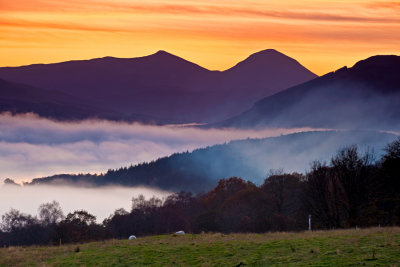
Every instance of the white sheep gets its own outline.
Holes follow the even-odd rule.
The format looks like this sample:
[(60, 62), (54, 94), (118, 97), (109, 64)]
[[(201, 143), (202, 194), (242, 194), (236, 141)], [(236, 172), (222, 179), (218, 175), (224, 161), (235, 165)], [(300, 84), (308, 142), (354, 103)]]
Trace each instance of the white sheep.
[(130, 240), (132, 240), (136, 239), (136, 236), (132, 235), (131, 236), (130, 235), (128, 239)]

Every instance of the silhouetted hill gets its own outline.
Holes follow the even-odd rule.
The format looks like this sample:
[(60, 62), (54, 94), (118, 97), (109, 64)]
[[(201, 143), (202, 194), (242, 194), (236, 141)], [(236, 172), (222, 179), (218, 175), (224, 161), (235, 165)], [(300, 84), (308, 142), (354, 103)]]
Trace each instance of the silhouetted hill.
[(82, 105), (77, 105), (78, 101), (71, 96), (64, 93), (41, 89), (27, 85), (8, 82), (0, 78), (0, 112), (10, 111), (15, 114), (18, 113), (23, 113), (34, 112), (44, 117), (53, 116), (64, 119), (79, 118), (84, 118), (95, 114), (95, 112), (89, 108)]
[(325, 127), (354, 128), (400, 130), (400, 56), (375, 56), (359, 62), (351, 68), (343, 68), (308, 82), (298, 85), (256, 102), (251, 109), (238, 116), (217, 124), (221, 126), (248, 127), (281, 126), (289, 127), (298, 126)]
[(261, 139), (250, 139), (238, 141), (233, 141), (227, 144), (213, 146), (184, 153), (179, 153), (151, 162), (109, 171), (103, 175), (58, 175), (50, 177), (34, 179), (31, 184), (45, 184), (50, 183), (57, 184), (70, 183), (78, 185), (91, 185), (100, 186), (117, 184), (115, 185), (133, 186), (142, 185), (176, 191), (182, 190), (196, 192), (204, 192), (214, 187), (219, 179), (235, 176), (258, 183), (262, 182), (266, 177), (269, 170), (282, 168), (287, 172), (304, 172), (308, 170), (312, 161), (316, 160), (327, 161), (341, 148), (354, 144), (358, 145), (361, 151), (375, 151), (378, 155), (382, 155), (382, 150), (386, 144), (394, 140), (396, 136), (392, 134), (364, 131), (333, 132), (308, 132), (292, 134), (278, 137)]
[[(35, 113), (43, 117), (60, 119), (65, 120), (76, 120), (90, 118), (98, 118), (116, 120), (121, 119), (122, 115), (115, 112), (112, 112), (100, 107), (96, 108), (86, 104), (85, 101), (62, 92), (53, 91), (39, 88), (28, 85), (10, 82), (4, 80), (0, 78), (0, 112), (11, 112), (12, 114)], [(131, 115), (130, 119), (147, 123), (155, 121), (155, 119), (147, 116), (132, 114)]]
[[(308, 77), (307, 80), (317, 77), (314, 75), (310, 75), (310, 71), (306, 69), (299, 63), (295, 60), (273, 49), (268, 49), (253, 54), (243, 61), (238, 63), (238, 64), (224, 72), (225, 79), (229, 80), (234, 84), (239, 84), (244, 87), (248, 86), (249, 81), (251, 81), (252, 85), (256, 85), (255, 89), (248, 88), (251, 90), (260, 89), (260, 95), (265, 95), (265, 89), (263, 90), (266, 86), (276, 88), (276, 90), (269, 89), (267, 94), (273, 94), (284, 89), (297, 84), (297, 82), (304, 79), (304, 77)], [(281, 81), (287, 79), (287, 84), (283, 85)], [(296, 81), (296, 82), (291, 82), (290, 80)]]
[(156, 118), (160, 121), (178, 122), (204, 122), (217, 121), (237, 114), (251, 107), (254, 102), (262, 97), (270, 95), (286, 88), (317, 77), (302, 66), (296, 61), (274, 50), (266, 50), (255, 54), (227, 71), (210, 71), (186, 60), (163, 51), (148, 56), (136, 58), (118, 58), (108, 57), (89, 60), (71, 61), (52, 64), (40, 64), (18, 67), (6, 67), (0, 68), (0, 76), (10, 81), (27, 84), (56, 92), (62, 92), (83, 100), (87, 105), (112, 111), (123, 119), (130, 118), (132, 114), (144, 114)]

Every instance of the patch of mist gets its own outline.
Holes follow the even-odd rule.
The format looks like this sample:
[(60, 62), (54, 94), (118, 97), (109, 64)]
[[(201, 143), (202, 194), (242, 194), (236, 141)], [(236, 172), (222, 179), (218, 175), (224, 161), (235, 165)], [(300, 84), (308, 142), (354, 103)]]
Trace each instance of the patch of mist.
[[(193, 173), (204, 173), (206, 169), (206, 176), (211, 177), (215, 179), (228, 178), (232, 176), (237, 176), (249, 180), (258, 184), (262, 183), (267, 176), (268, 171), (272, 169), (283, 169), (284, 172), (293, 172), (304, 173), (308, 172), (313, 161), (329, 162), (333, 156), (335, 156), (340, 149), (356, 144), (361, 154), (372, 153), (377, 160), (381, 157), (387, 144), (397, 139), (395, 134), (372, 131), (327, 131), (325, 132), (308, 132), (296, 133), (272, 138), (248, 140), (234, 141), (227, 145), (213, 147), (205, 151), (194, 151), (193, 156), (195, 161)], [(181, 168), (178, 164), (175, 168)]]
[(148, 199), (154, 196), (160, 198), (164, 198), (172, 193), (169, 192), (145, 187), (121, 187), (115, 186), (91, 188), (87, 187), (57, 186), (40, 185), (36, 186), (26, 186), (2, 185), (0, 188), (0, 216), (3, 215), (12, 208), (16, 209), (28, 214), (37, 215), (39, 205), (45, 203), (55, 200), (59, 202), (65, 215), (76, 210), (85, 210), (97, 217), (97, 222), (101, 222), (110, 215), (118, 208), (123, 208), (129, 212), (131, 208), (131, 201), (132, 197), (136, 197), (141, 194)]
[(296, 128), (267, 128), (254, 130), (229, 128), (221, 129), (209, 129), (199, 128), (192, 125), (166, 125), (162, 126), (100, 120), (92, 120), (61, 122), (39, 117), (33, 114), (17, 115), (2, 113), (0, 117), (0, 174), (3, 178), (12, 178), (17, 181), (27, 181), (33, 178), (47, 176), (59, 173), (102, 173), (111, 168), (117, 168), (154, 160), (178, 152), (191, 151), (195, 149), (216, 144), (221, 144), (234, 140), (253, 138), (262, 138), (278, 136), (293, 133), (314, 130), (325, 130), (306, 127)]

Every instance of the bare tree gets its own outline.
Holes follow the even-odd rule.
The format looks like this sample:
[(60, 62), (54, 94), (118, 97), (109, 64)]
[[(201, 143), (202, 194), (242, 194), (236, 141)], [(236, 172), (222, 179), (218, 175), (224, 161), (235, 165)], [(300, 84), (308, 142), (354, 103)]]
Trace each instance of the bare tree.
[(55, 224), (59, 222), (64, 219), (64, 215), (59, 203), (56, 201), (52, 201), (54, 202), (45, 203), (40, 205), (38, 209), (39, 215), (40, 220), (44, 225)]
[(11, 209), (11, 210), (3, 215), (2, 216), (2, 222), (0, 226), (2, 226), (0, 228), (4, 231), (8, 232), (20, 229), (37, 223), (37, 218), (33, 217), (30, 215), (22, 213), (19, 211), (15, 209)]
[(84, 210), (80, 210), (76, 211), (72, 212), (74, 213), (69, 213), (64, 221), (67, 223), (69, 223), (77, 225), (87, 225), (85, 226), (91, 225), (95, 225), (96, 221), (96, 216), (93, 215)]

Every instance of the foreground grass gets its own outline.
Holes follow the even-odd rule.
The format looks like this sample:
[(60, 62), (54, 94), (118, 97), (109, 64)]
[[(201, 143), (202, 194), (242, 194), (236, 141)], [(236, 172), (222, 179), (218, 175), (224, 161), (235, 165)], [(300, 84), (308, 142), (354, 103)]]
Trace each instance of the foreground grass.
[(126, 240), (113, 240), (75, 245), (67, 245), (60, 247), (13, 247), (0, 249), (0, 266), (142, 266), (146, 265), (155, 266), (279, 266), (295, 265), (300, 266), (400, 266), (400, 228), (375, 228), (355, 230), (342, 230), (295, 233), (243, 234), (206, 234), (177, 236), (167, 235), (138, 238), (132, 241)]

